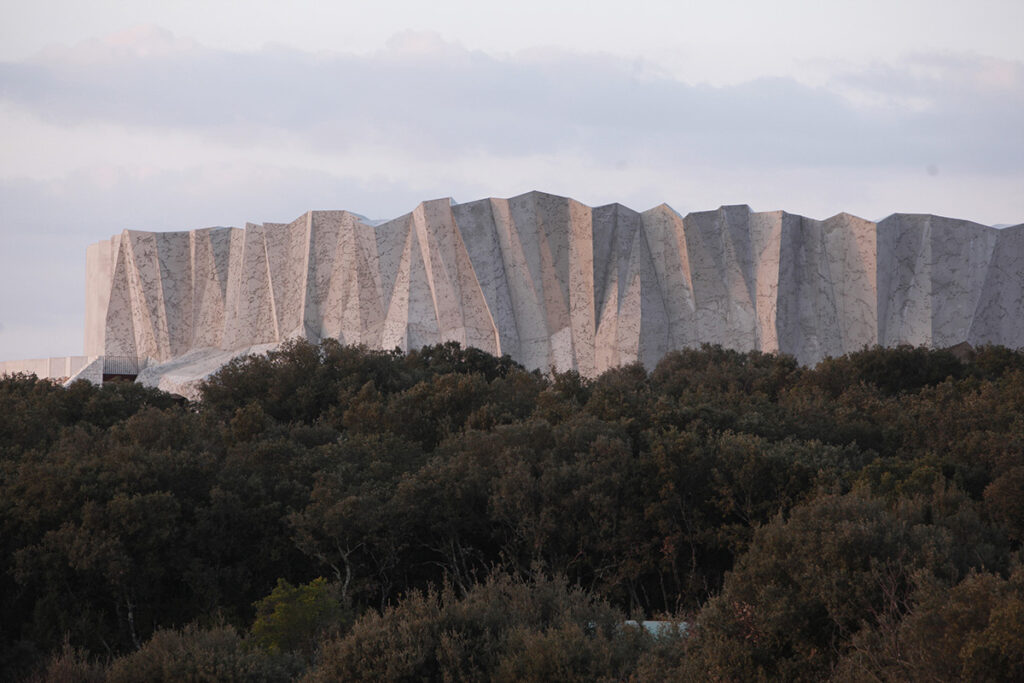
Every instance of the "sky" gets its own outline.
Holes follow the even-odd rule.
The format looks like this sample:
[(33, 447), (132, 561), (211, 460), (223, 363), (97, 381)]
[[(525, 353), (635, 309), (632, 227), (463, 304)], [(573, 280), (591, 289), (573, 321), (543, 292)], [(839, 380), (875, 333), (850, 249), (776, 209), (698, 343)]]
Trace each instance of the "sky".
[(448, 196), (460, 202), (537, 190), (566, 195), (593, 206), (617, 201), (640, 211), (665, 202), (682, 214), (735, 203), (823, 218), (845, 211), (876, 221), (894, 212), (927, 212), (994, 225), (1024, 223), (1024, 2), (1009, 0), (662, 1), (449, 1), (379, 0), (368, 2), (175, 1), (0, 0), (0, 360), (82, 354), (86, 247), (125, 229), (171, 230), (292, 220), (310, 209), (347, 209), (376, 219), (410, 212), (422, 200)]

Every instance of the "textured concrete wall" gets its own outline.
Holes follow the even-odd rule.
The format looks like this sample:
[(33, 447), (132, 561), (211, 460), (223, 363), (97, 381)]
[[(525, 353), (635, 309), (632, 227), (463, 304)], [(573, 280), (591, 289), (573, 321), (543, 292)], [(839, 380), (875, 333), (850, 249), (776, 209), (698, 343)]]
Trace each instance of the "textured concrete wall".
[(930, 215), (896, 214), (876, 224), (844, 213), (820, 222), (781, 211), (756, 213), (741, 205), (681, 216), (664, 204), (639, 214), (618, 204), (592, 208), (567, 198), (534, 192), (509, 199), (487, 199), (452, 206), (447, 199), (424, 202), (409, 214), (373, 227), (346, 211), (310, 212), (290, 223), (163, 233), (128, 231), (89, 248), (85, 353), (132, 356), (164, 362), (203, 349), (234, 350), (279, 342), (294, 336), (404, 349), (451, 340), (497, 354), (507, 353), (530, 368), (576, 369), (587, 376), (636, 359), (651, 367), (669, 350), (709, 342), (743, 350), (784, 351), (806, 364), (878, 343), (948, 346), (963, 342), (1024, 346), (1024, 225), (1001, 229)]
[(105, 347), (106, 317), (110, 298), (114, 264), (119, 250), (120, 234), (109, 239), (90, 245), (87, 249), (86, 280), (85, 294), (86, 298), (86, 309), (84, 352), (87, 355), (103, 355)]

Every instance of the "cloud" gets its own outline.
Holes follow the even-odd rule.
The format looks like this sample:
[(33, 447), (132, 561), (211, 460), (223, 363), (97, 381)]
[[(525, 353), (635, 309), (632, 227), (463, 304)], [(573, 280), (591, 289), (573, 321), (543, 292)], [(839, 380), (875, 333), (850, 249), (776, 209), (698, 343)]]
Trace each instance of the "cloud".
[(984, 171), (1018, 171), (1024, 150), (1024, 126), (1020, 126), (1020, 115), (1024, 108), (1024, 64), (974, 55), (937, 53), (913, 55), (896, 65), (875, 65), (859, 71), (839, 74), (834, 80), (835, 89), (854, 101), (865, 104), (867, 109), (883, 112), (893, 121), (893, 128), (904, 141), (932, 159)]
[(786, 78), (763, 79), (725, 87), (686, 84), (638, 67), (636, 62), (603, 55), (581, 55), (548, 50), (498, 57), (466, 49), (428, 32), (397, 35), (384, 49), (369, 55), (308, 53), (276, 46), (245, 54), (208, 48), (152, 28), (51, 53), (30, 62), (0, 64), (1, 99), (61, 125), (95, 122), (189, 131), (244, 147), (284, 133), (308, 149), (342, 152), (364, 144), (403, 149), (424, 156), (485, 154), (508, 157), (544, 153), (573, 153), (607, 165), (638, 157), (669, 163), (746, 164), (764, 168), (797, 166), (965, 164), (990, 172), (1015, 168), (1024, 154), (1024, 139), (1015, 120), (1024, 95), (1019, 63), (990, 64), (977, 57), (929, 58), (842, 76), (829, 87), (810, 87)]
[(200, 49), (199, 44), (190, 39), (176, 36), (169, 30), (153, 25), (141, 25), (129, 29), (97, 38), (88, 39), (71, 46), (53, 45), (44, 48), (33, 61), (58, 67), (65, 66), (98, 66), (130, 59), (141, 59), (180, 56)]

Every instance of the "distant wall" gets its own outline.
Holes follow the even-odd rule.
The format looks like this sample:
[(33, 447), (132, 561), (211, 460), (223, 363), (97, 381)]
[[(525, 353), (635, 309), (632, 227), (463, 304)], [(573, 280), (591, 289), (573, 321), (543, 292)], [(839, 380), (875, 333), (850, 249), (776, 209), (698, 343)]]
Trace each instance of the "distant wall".
[(96, 357), (80, 356), (67, 356), (24, 360), (0, 361), (0, 375), (17, 374), (17, 373), (34, 374), (41, 379), (66, 379), (76, 374), (92, 361)]

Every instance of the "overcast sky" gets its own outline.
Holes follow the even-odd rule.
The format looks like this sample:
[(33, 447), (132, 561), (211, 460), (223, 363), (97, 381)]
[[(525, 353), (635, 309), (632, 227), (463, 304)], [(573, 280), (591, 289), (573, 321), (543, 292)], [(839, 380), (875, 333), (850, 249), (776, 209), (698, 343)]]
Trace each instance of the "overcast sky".
[(85, 247), (126, 228), (160, 230), (291, 220), (310, 209), (347, 209), (378, 219), (410, 212), (420, 200), (450, 196), (461, 202), (540, 189), (595, 205), (618, 201), (641, 211), (665, 201), (680, 213), (745, 202), (755, 210), (783, 209), (821, 219), (844, 210), (874, 220), (898, 211), (936, 213), (991, 224), (1024, 222), (1024, 3), (1019, 0), (753, 1), (510, 2), (462, 1), (288, 2), (0, 1), (0, 360), (82, 353)]

